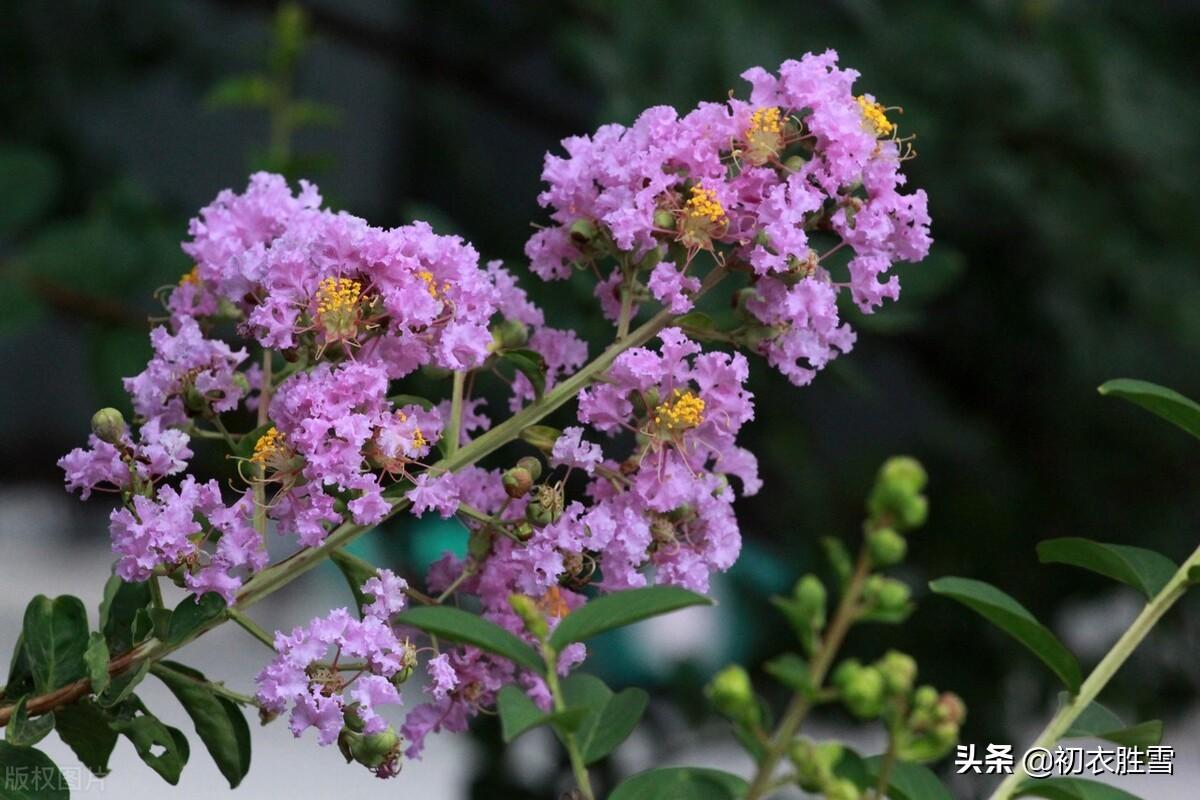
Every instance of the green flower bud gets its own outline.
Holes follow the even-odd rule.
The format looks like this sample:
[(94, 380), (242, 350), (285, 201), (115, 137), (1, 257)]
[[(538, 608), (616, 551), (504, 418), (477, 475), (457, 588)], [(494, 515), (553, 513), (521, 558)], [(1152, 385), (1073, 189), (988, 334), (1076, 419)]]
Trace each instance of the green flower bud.
[(528, 522), (520, 522), (513, 531), (519, 541), (525, 542), (532, 538), (534, 530), (532, 525)]
[(522, 621), (527, 631), (540, 641), (545, 639), (548, 635), (548, 625), (544, 616), (533, 599), (525, 595), (513, 593), (509, 597), (509, 604), (517, 615)]
[(835, 780), (825, 787), (825, 793), (826, 800), (860, 800), (861, 794), (858, 788), (851, 780), (842, 778)]
[(574, 221), (569, 228), (569, 235), (575, 245), (580, 246), (585, 246), (593, 240), (597, 234), (598, 230), (595, 224), (592, 220), (585, 218), (581, 218)]
[(348, 727), (343, 727), (338, 736), (337, 743), (340, 752), (348, 764), (354, 760), (354, 747), (360, 747), (363, 737), (361, 733), (352, 730)]
[(928, 499), (923, 495), (908, 497), (900, 506), (898, 510), (899, 522), (904, 529), (911, 530), (920, 527), (925, 524), (928, 514)]
[(863, 668), (861, 662), (852, 658), (844, 661), (836, 668), (832, 676), (831, 681), (834, 686), (840, 690), (844, 690), (847, 685), (852, 681)]
[(786, 169), (793, 172), (798, 171), (803, 168), (806, 163), (806, 159), (799, 155), (793, 155), (784, 160), (783, 164)]
[(518, 468), (526, 470), (534, 481), (538, 480), (542, 473), (542, 465), (540, 460), (532, 456), (525, 456), (517, 461), (516, 466)]
[(542, 425), (534, 425), (526, 428), (520, 433), (520, 438), (545, 453), (549, 453), (553, 447), (554, 443), (560, 438), (562, 432), (558, 429)]
[(883, 528), (870, 531), (867, 536), (867, 542), (872, 562), (876, 566), (885, 567), (894, 565), (901, 562), (905, 557), (907, 549), (907, 541), (892, 528)]
[(797, 773), (796, 780), (800, 788), (808, 792), (821, 792), (833, 778), (833, 769), (843, 756), (845, 747), (839, 742), (833, 741), (818, 744), (807, 738), (802, 737), (793, 741), (789, 752), (789, 756), (796, 768)]
[(869, 578), (864, 586), (863, 594), (866, 601), (876, 609), (885, 612), (898, 612), (904, 609), (908, 604), (911, 596), (911, 592), (908, 586), (899, 580), (879, 575), (874, 575)]
[(364, 727), (364, 723), (358, 714), (358, 709), (359, 705), (356, 703), (352, 703), (344, 709), (343, 716), (345, 728), (354, 733), (361, 733)]
[(533, 500), (527, 504), (525, 513), (527, 521), (536, 527), (543, 527), (555, 521), (556, 515), (552, 508), (548, 508), (538, 500)]
[(919, 494), (924, 488), (927, 482), (927, 474), (921, 463), (912, 457), (901, 456), (888, 459), (882, 466), (878, 475), (878, 482), (885, 484), (889, 484), (905, 494), (912, 495)]
[(706, 695), (718, 712), (735, 721), (750, 724), (758, 724), (760, 717), (760, 709), (754, 694), (750, 676), (742, 666), (734, 664), (726, 667), (716, 674), (705, 689)]
[(861, 667), (846, 680), (841, 688), (842, 700), (851, 713), (863, 719), (875, 718), (882, 712), (885, 698), (885, 683), (882, 674), (874, 666)]
[(895, 650), (889, 650), (883, 657), (876, 662), (876, 666), (883, 677), (887, 691), (892, 695), (906, 695), (912, 690), (918, 670), (916, 662), (911, 656)]
[(655, 228), (670, 230), (674, 230), (677, 226), (676, 218), (671, 211), (664, 209), (660, 209), (655, 212), (653, 220)]
[(371, 769), (377, 769), (385, 763), (397, 757), (401, 740), (400, 735), (391, 726), (379, 733), (361, 736), (357, 741), (350, 739), (349, 748), (355, 761)]
[(931, 710), (938, 701), (938, 694), (934, 686), (922, 685), (915, 692), (913, 698), (913, 706), (917, 709)]
[(532, 489), (534, 480), (529, 471), (520, 467), (513, 467), (503, 473), (502, 478), (502, 484), (508, 497), (515, 499), (523, 497)]
[(492, 326), (493, 350), (507, 350), (518, 349), (524, 346), (528, 340), (528, 327), (523, 323), (516, 320), (504, 319)]

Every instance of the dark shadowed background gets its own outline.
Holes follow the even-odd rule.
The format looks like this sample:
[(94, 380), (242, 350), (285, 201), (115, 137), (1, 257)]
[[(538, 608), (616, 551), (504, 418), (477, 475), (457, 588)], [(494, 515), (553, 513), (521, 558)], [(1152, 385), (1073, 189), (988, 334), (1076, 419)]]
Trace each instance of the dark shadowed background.
[[(862, 73), (862, 89), (905, 109), (900, 121), (921, 155), (906, 171), (929, 194), (935, 245), (927, 262), (901, 268), (902, 299), (871, 318), (851, 317), (861, 334), (856, 349), (799, 391), (758, 361), (752, 381), (759, 409), (745, 441), (761, 458), (765, 489), (739, 506), (747, 549), (720, 589), (725, 617), (704, 620), (665, 655), (660, 647), (599, 648), (596, 663), (610, 683), (657, 683), (659, 699), (630, 763), (650, 763), (727, 738), (696, 700), (698, 688), (727, 659), (759, 663), (785, 646), (790, 635), (766, 599), (818, 564), (820, 535), (855, 536), (874, 469), (891, 453), (915, 454), (929, 467), (932, 514), (904, 569), (922, 603), (907, 626), (860, 630), (849, 649), (869, 657), (897, 644), (918, 657), (923, 678), (962, 694), (970, 710), (963, 741), (1024, 743), (1055, 702), (1053, 680), (1030, 655), (923, 585), (943, 573), (975, 577), (1002, 586), (1063, 636), (1089, 668), (1138, 609), (1131, 592), (1084, 573), (1038, 564), (1033, 546), (1044, 538), (1075, 535), (1154, 548), (1181, 560), (1200, 537), (1200, 448), (1168, 425), (1094, 391), (1108, 377), (1141, 377), (1200, 397), (1200, 135), (1199, 4), (1192, 2), (987, 1), (415, 3), (327, 1), (307, 4), (313, 38), (295, 66), (294, 95), (313, 101), (284, 166), (319, 183), (328, 202), (385, 226), (422, 218), (520, 269), (524, 242), (543, 213), (536, 204), (542, 156), (565, 136), (632, 119), (649, 104), (690, 105), (744, 89), (739, 72), (831, 46)], [(89, 579), (102, 585), (106, 506), (84, 511), (61, 491), (55, 459), (84, 440), (91, 412), (105, 404), (128, 408), (118, 380), (145, 364), (152, 293), (191, 267), (177, 246), (195, 209), (274, 158), (267, 116), (230, 79), (263, 69), (271, 36), (272, 1), (4, 1), (0, 38), (0, 505), (5, 631), (14, 632), (37, 573), (62, 571), (78, 551), (101, 556)], [(1194, 596), (1174, 612), (1114, 682), (1105, 698), (1128, 718), (1163, 717), (1181, 762), (1197, 760), (1200, 616)], [(555, 772), (501, 757), (493, 724), (484, 723), (461, 785), (475, 798), (548, 797)], [(462, 537), (451, 528), (404, 523), (388, 530), (370, 554), (411, 571)], [(552, 325), (580, 327), (598, 343), (605, 330), (586, 284), (532, 286)], [(338, 760), (307, 741), (291, 745), (294, 759)], [(48, 513), (68, 538), (48, 540), (38, 528)], [(1153, 781), (1138, 788), (1147, 797), (1184, 797)], [(962, 797), (982, 790), (978, 781), (957, 786)]]

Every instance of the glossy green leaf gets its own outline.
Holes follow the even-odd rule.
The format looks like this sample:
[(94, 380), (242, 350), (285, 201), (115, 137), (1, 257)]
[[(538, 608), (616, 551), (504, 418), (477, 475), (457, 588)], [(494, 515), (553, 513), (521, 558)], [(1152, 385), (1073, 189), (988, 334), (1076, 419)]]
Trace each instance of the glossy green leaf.
[(1116, 379), (1108, 381), (1099, 387), (1100, 394), (1107, 396), (1116, 396), (1136, 404), (1179, 427), (1194, 436), (1200, 438), (1200, 404), (1168, 388), (1144, 381), (1132, 379)]
[(984, 582), (958, 577), (946, 577), (930, 582), (932, 592), (952, 598), (969, 607), (1024, 645), (1042, 660), (1060, 679), (1072, 693), (1076, 693), (1082, 680), (1080, 668), (1076, 659), (1056, 637), (1036, 620), (1030, 612), (1009, 595)]
[(149, 660), (141, 660), (125, 671), (110, 678), (109, 684), (104, 691), (97, 696), (97, 703), (104, 708), (113, 708), (127, 700), (149, 672), (150, 664)]
[(1069, 537), (1043, 541), (1036, 546), (1041, 563), (1062, 563), (1087, 569), (1131, 586), (1139, 591), (1148, 599), (1153, 599), (1177, 572), (1178, 566), (1170, 559), (1152, 550), (1124, 545), (1102, 543), (1078, 537)]
[(111, 728), (129, 739), (141, 759), (171, 785), (177, 784), (183, 768), (188, 760), (191, 751), (182, 732), (161, 722), (145, 708), (141, 701), (134, 696), (132, 706), (136, 713), (129, 717), (116, 719), (111, 722)]
[(167, 686), (184, 708), (194, 725), (196, 732), (231, 788), (235, 788), (249, 771), (251, 753), (249, 728), (240, 708), (230, 700), (214, 693), (201, 673), (179, 663), (164, 661), (154, 666), (153, 673)]
[(670, 767), (649, 770), (632, 776), (617, 787), (609, 796), (608, 800), (735, 800), (743, 796), (748, 788), (746, 781), (735, 775), (718, 770), (698, 767)]
[(12, 713), (11, 719), (5, 729), (5, 739), (9, 744), (19, 747), (28, 747), (34, 745), (42, 739), (55, 727), (55, 716), (52, 712), (31, 718), (28, 714), (26, 705), (28, 696), (22, 696), (17, 702)]
[(583, 708), (588, 712), (579, 725), (575, 735), (577, 745), (584, 758), (585, 763), (591, 764), (607, 756), (630, 735), (640, 720), (648, 701), (648, 695), (640, 689), (630, 687), (616, 694), (597, 677), (586, 673), (575, 673), (563, 681), (563, 695), (568, 708)]
[(60, 770), (46, 754), (32, 747), (17, 747), (0, 740), (0, 800), (69, 800), (69, 786)]
[(84, 654), (88, 640), (88, 625), (84, 603), (74, 596), (60, 596), (52, 600), (44, 595), (38, 595), (30, 603), (25, 612), (22, 635), (26, 654), (36, 690), (40, 693), (50, 692), (84, 676), (85, 672)]
[(821, 538), (820, 542), (840, 587), (844, 588), (853, 570), (853, 561), (844, 543), (836, 537), (827, 536)]
[[(1158, 744), (1162, 741), (1163, 723), (1159, 720), (1150, 720), (1129, 727), (1112, 711), (1098, 702), (1092, 702), (1076, 719), (1065, 734), (1064, 738), (1079, 737), (1100, 738), (1128, 747), (1145, 747)], [(1060, 696), (1060, 704), (1067, 700), (1067, 696)]]
[(16, 697), (34, 691), (33, 679), (24, 645), (23, 635), (18, 634), (12, 654), (3, 692), (8, 697)]
[(186, 596), (176, 607), (172, 613), (166, 640), (169, 645), (177, 645), (188, 639), (193, 633), (224, 614), (226, 603), (218, 593), (205, 593), (197, 602), (195, 595)]
[(813, 689), (810, 678), (808, 662), (799, 655), (792, 653), (786, 653), (767, 662), (764, 666), (765, 671), (786, 687), (793, 691), (808, 695), (812, 693)]
[(106, 640), (103, 634), (98, 632), (92, 632), (89, 636), (88, 644), (84, 654), (84, 659), (92, 692), (98, 694), (105, 691), (110, 682), (109, 669), (110, 656)]
[(1039, 797), (1051, 800), (1140, 800), (1137, 796), (1111, 786), (1094, 781), (1068, 777), (1054, 777), (1050, 778), (1031, 778), (1022, 783), (1015, 792), (1014, 797)]
[(78, 702), (56, 710), (56, 731), (60, 739), (67, 744), (83, 764), (96, 776), (103, 777), (109, 773), (108, 760), (116, 745), (118, 734), (110, 726), (112, 717), (91, 700), (86, 698)]
[(393, 619), (396, 624), (413, 626), (433, 635), (467, 644), (471, 644), (493, 653), (500, 655), (539, 673), (544, 670), (544, 662), (531, 647), (507, 630), (478, 616), (456, 608), (444, 606), (421, 606), (405, 610)]
[(512, 741), (533, 728), (548, 724), (554, 725), (557, 730), (574, 731), (590, 710), (586, 708), (575, 708), (546, 712), (541, 710), (524, 692), (514, 685), (508, 685), (501, 689), (497, 697), (497, 708), (501, 722), (503, 741), (507, 743)]
[(134, 645), (133, 626), (138, 611), (150, 608), (152, 601), (152, 593), (149, 582), (130, 583), (123, 581), (118, 575), (112, 575), (105, 584), (103, 596), (99, 611), (100, 616), (99, 630), (104, 633), (111, 653), (122, 653), (128, 651)]
[(546, 380), (546, 365), (544, 357), (535, 351), (527, 349), (504, 351), (501, 357), (527, 378), (534, 389), (536, 399), (540, 399), (544, 393)]
[(613, 593), (594, 598), (565, 616), (550, 636), (549, 643), (557, 652), (573, 642), (582, 641), (609, 630), (631, 624), (647, 618), (671, 612), (688, 606), (712, 604), (712, 600), (702, 595), (675, 586), (654, 586)]
[(377, 568), (365, 560), (343, 549), (339, 548), (330, 552), (330, 560), (335, 564), (344, 577), (355, 600), (356, 607), (361, 619), (364, 606), (374, 602), (374, 598), (362, 592), (361, 587), (366, 581), (377, 575)]

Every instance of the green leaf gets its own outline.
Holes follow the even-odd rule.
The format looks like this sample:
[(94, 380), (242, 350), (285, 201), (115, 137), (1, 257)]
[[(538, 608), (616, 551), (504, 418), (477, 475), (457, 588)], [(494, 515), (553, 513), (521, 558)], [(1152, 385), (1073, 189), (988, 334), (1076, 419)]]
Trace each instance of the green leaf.
[(38, 595), (30, 603), (25, 612), (22, 635), (25, 649), (36, 690), (40, 693), (47, 693), (83, 677), (86, 670), (83, 658), (88, 639), (88, 625), (84, 603), (74, 596), (59, 596), (53, 600), (43, 595)]
[(542, 660), (530, 646), (505, 629), (478, 616), (456, 608), (441, 606), (423, 606), (407, 609), (392, 619), (396, 624), (413, 626), (433, 635), (476, 646), (509, 659), (540, 674), (545, 669)]
[(3, 694), (8, 697), (18, 697), (23, 694), (29, 693), (34, 690), (33, 676), (30, 670), (27, 654), (24, 645), (23, 635), (18, 634), (10, 662), (6, 685), (3, 689)]
[(884, 624), (900, 624), (907, 620), (916, 609), (916, 604), (910, 602), (898, 608), (892, 609), (872, 609), (863, 613), (857, 617), (857, 622), (872, 622)]
[(1082, 679), (1080, 668), (1076, 659), (1050, 631), (1039, 623), (1027, 609), (1006, 593), (984, 582), (958, 577), (946, 577), (930, 582), (932, 592), (952, 598), (969, 607), (1024, 645), (1042, 660), (1060, 679), (1072, 693), (1077, 693)]
[(135, 688), (139, 685), (148, 673), (151, 663), (147, 660), (141, 660), (132, 667), (124, 672), (110, 678), (110, 682), (105, 691), (97, 696), (97, 703), (104, 708), (112, 708), (120, 704), (130, 697)]
[(209, 592), (197, 600), (195, 594), (185, 597), (172, 612), (166, 641), (167, 645), (177, 645), (182, 643), (194, 632), (224, 614), (226, 607), (224, 599), (218, 594)]
[(827, 536), (820, 540), (822, 547), (840, 586), (844, 588), (853, 570), (853, 566), (851, 557), (843, 542), (839, 538)]
[(178, 663), (163, 660), (153, 668), (154, 674), (170, 689), (192, 720), (198, 735), (232, 789), (237, 787), (248, 771), (250, 764), (250, 732), (242, 711), (230, 700), (214, 693), (201, 673)]
[(535, 393), (535, 399), (540, 400), (545, 391), (546, 373), (546, 365), (544, 357), (536, 351), (527, 349), (504, 351), (500, 357), (511, 364), (530, 381)]
[(586, 764), (592, 764), (606, 757), (622, 743), (635, 729), (648, 704), (648, 694), (640, 688), (629, 687), (613, 695), (596, 716), (592, 725), (585, 716), (579, 732), (579, 744)]
[(364, 615), (362, 609), (373, 601), (370, 596), (361, 591), (361, 586), (369, 579), (377, 576), (377, 568), (365, 560), (341, 548), (331, 550), (330, 559), (342, 573), (354, 597), (360, 618)]
[(587, 764), (596, 762), (608, 755), (630, 735), (640, 719), (648, 702), (648, 695), (642, 690), (630, 687), (616, 694), (597, 677), (584, 673), (576, 673), (563, 681), (563, 695), (568, 709), (585, 709), (586, 713), (575, 734), (576, 743)]
[(150, 608), (152, 601), (152, 593), (149, 582), (130, 583), (123, 581), (119, 576), (111, 575), (106, 584), (99, 612), (100, 616), (99, 629), (105, 635), (110, 653), (124, 653), (134, 646), (133, 626), (138, 611)]
[(28, 696), (22, 696), (15, 705), (11, 718), (5, 732), (5, 739), (9, 744), (19, 747), (28, 747), (34, 745), (42, 739), (55, 727), (55, 715), (51, 712), (31, 719), (28, 715), (26, 705)]
[(509, 685), (502, 688), (497, 697), (497, 707), (501, 721), (503, 742), (509, 743), (531, 729), (542, 725), (553, 724), (557, 730), (574, 731), (589, 712), (588, 708), (574, 708), (557, 711), (544, 712), (522, 691), (514, 685)]
[(426, 411), (430, 411), (436, 405), (428, 399), (420, 396), (408, 394), (396, 394), (388, 397), (389, 403), (393, 405), (396, 409), (400, 409), (408, 405), (416, 405)]
[(96, 776), (103, 777), (109, 773), (108, 760), (115, 747), (118, 735), (110, 726), (111, 716), (91, 700), (86, 698), (78, 702), (58, 709), (55, 713), (57, 734), (62, 741), (69, 746), (82, 763)]
[(0, 800), (69, 800), (69, 787), (60, 770), (46, 754), (32, 747), (16, 747), (6, 742), (0, 742), (0, 786)]
[(205, 109), (211, 111), (229, 108), (245, 108), (266, 107), (272, 100), (275, 94), (273, 85), (267, 76), (259, 74), (236, 75), (225, 79), (211, 88), (204, 99)]
[(738, 776), (718, 770), (698, 767), (668, 767), (649, 770), (632, 776), (617, 787), (607, 800), (735, 800), (743, 796), (748, 788), (747, 783)]
[(1106, 396), (1116, 396), (1136, 404), (1172, 423), (1194, 436), (1200, 438), (1200, 404), (1168, 388), (1144, 381), (1131, 379), (1116, 379), (1108, 381), (1099, 387), (1100, 394)]
[(609, 630), (627, 625), (655, 616), (693, 605), (712, 605), (712, 600), (702, 595), (674, 586), (655, 586), (613, 593), (594, 598), (565, 616), (550, 636), (549, 645), (559, 652), (569, 644), (587, 639)]
[(88, 645), (83, 656), (87, 670), (87, 675), (90, 681), (92, 692), (98, 694), (104, 692), (110, 682), (109, 669), (110, 654), (104, 635), (98, 632), (92, 632), (89, 636)]
[(809, 665), (805, 659), (795, 653), (786, 653), (767, 662), (764, 666), (765, 671), (786, 687), (796, 692), (809, 696), (814, 692), (809, 672)]
[(1037, 551), (1041, 563), (1062, 563), (1087, 569), (1131, 586), (1139, 591), (1148, 599), (1153, 599), (1165, 586), (1178, 570), (1178, 566), (1170, 559), (1152, 550), (1124, 545), (1102, 543), (1078, 537), (1049, 539), (1038, 544)]
[(61, 185), (61, 174), (58, 164), (51, 155), (41, 150), (22, 146), (6, 145), (0, 148), (0, 236), (6, 236), (35, 221), (45, 213), (54, 201)]
[(1040, 797), (1052, 800), (1140, 800), (1136, 796), (1117, 788), (1094, 781), (1077, 778), (1061, 777), (1051, 778), (1030, 778), (1017, 787), (1014, 797)]
[(1189, 586), (1200, 584), (1200, 565), (1197, 565), (1190, 568), (1187, 575), (1187, 582)]
[(134, 746), (141, 759), (171, 785), (177, 784), (181, 773), (189, 758), (190, 750), (186, 738), (180, 731), (163, 723), (148, 711), (139, 699), (134, 696), (129, 705), (136, 713), (128, 718), (116, 719), (110, 723), (112, 729), (127, 737)]
[[(892, 800), (953, 800), (952, 796), (932, 771), (924, 766), (909, 762), (895, 761), (890, 772), (888, 797)], [(863, 765), (870, 776), (871, 786), (877, 780), (882, 756), (874, 756), (863, 759)]]
[[(1128, 747), (1145, 747), (1159, 744), (1162, 740), (1163, 726), (1161, 720), (1151, 720), (1128, 727), (1114, 712), (1097, 702), (1092, 702), (1082, 711), (1062, 738), (1081, 737), (1100, 738)], [(1065, 696), (1060, 696), (1060, 705), (1069, 699)]]

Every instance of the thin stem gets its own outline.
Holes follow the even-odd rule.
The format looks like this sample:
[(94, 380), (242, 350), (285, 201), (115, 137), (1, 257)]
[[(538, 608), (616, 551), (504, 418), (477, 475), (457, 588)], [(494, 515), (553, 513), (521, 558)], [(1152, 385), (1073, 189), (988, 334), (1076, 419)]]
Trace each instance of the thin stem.
[(897, 739), (894, 725), (888, 724), (888, 742), (886, 750), (880, 763), (879, 770), (874, 792), (876, 800), (884, 800), (890, 783), (890, 778), (897, 759)]
[(237, 448), (237, 444), (230, 433), (225, 426), (218, 415), (214, 413), (211, 420), (223, 440), (225, 441), (231, 452), (236, 452)]
[(248, 616), (235, 608), (231, 607), (227, 611), (228, 617), (274, 652), (275, 649), (274, 638)]
[(469, 578), (474, 574), (474, 569), (469, 567), (464, 566), (461, 572), (449, 586), (434, 600), (434, 604), (440, 605), (447, 599)]
[[(859, 599), (870, 568), (868, 552), (864, 546), (860, 551), (856, 567), (844, 591), (832, 621), (828, 628), (820, 646), (814, 654), (809, 673), (812, 689), (819, 690), (859, 610)], [(783, 755), (788, 750), (795, 735), (813, 704), (809, 694), (796, 692), (775, 732), (745, 796), (745, 800), (759, 800), (772, 789), (772, 777)]]
[(165, 608), (162, 591), (159, 581), (159, 576), (153, 574), (149, 580), (149, 585), (153, 607), (157, 609), (161, 609)]
[[(264, 481), (266, 466), (258, 463), (255, 467), (256, 480), (253, 486), (254, 506), (253, 527), (265, 544), (265, 538), (267, 523), (266, 491)], [(272, 356), (270, 351), (264, 350), (262, 359), (260, 391), (258, 400), (257, 417), (257, 422), (259, 429), (269, 421), (269, 410), (272, 382)]]
[(467, 372), (463, 370), (455, 370), (453, 378), (453, 383), (450, 418), (446, 433), (446, 456), (452, 456), (459, 449), (461, 434), (464, 389)]
[[(642, 345), (673, 321), (674, 315), (665, 308), (630, 333), (627, 338), (611, 345), (595, 359), (542, 397), (434, 465), (437, 469), (451, 471), (473, 464), (516, 438), (523, 429), (538, 422), (566, 403), (609, 368), (619, 354), (629, 348)], [(240, 612), (309, 571), (324, 560), (336, 549), (347, 545), (375, 527), (343, 523), (329, 534), (321, 545), (303, 549), (257, 573), (246, 582), (229, 612)], [(232, 613), (217, 616), (196, 628), (180, 640), (169, 644), (153, 637), (111, 660), (108, 671), (113, 675), (121, 674), (142, 660), (157, 661), (223, 623)], [(90, 692), (90, 680), (83, 678), (47, 694), (31, 698), (27, 703), (27, 714), (34, 716), (77, 701)], [(728, 275), (723, 267), (716, 267), (706, 277), (695, 297), (700, 297)], [(396, 501), (382, 522), (407, 508), (411, 502), (403, 498)], [(0, 727), (7, 725), (13, 712), (13, 706), (0, 706)]]
[(624, 338), (628, 333), (632, 319), (633, 293), (628, 276), (623, 282), (620, 289), (621, 298), (621, 302), (616, 336), (618, 341)]
[[(595, 796), (591, 784), (587, 768), (573, 731), (563, 731), (563, 741), (567, 751), (576, 783), (585, 800), (594, 800)], [(567, 708), (557, 673), (557, 654), (549, 645), (543, 644), (542, 650), (547, 669), (546, 682), (552, 698), (554, 710), (559, 713)]]
[[(1062, 706), (1030, 747), (1052, 748), (1067, 731), (1078, 717), (1096, 698), (1115, 674), (1163, 616), (1186, 592), (1189, 584), (1189, 571), (1200, 566), (1200, 547), (1184, 563), (1158, 594), (1152, 599), (1083, 682), (1078, 693)], [(1027, 774), (1022, 763), (1018, 762), (1015, 768), (991, 795), (991, 800), (1009, 800)]]

